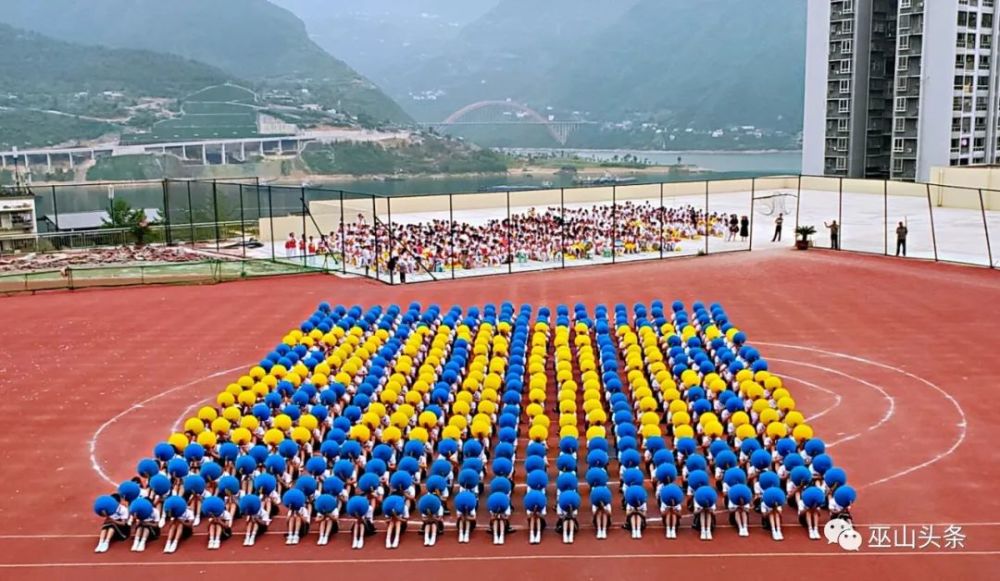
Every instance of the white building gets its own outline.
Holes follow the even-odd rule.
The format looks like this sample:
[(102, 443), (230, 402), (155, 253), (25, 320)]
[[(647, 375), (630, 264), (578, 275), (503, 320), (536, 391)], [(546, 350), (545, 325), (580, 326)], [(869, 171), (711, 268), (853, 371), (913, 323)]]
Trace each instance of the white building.
[(803, 141), (803, 173), (928, 181), (933, 166), (961, 166), (1000, 162), (1000, 105), (997, 62), (992, 53), (999, 32), (994, 0), (810, 0), (808, 7), (806, 90)]

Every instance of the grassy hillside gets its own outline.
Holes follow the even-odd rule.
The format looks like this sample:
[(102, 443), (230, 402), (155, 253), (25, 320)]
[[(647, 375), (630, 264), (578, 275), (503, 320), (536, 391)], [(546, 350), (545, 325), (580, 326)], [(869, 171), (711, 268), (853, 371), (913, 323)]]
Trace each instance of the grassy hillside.
[(238, 77), (252, 80), (258, 84), (298, 92), (308, 90), (317, 103), (381, 121), (407, 122), (408, 116), (372, 83), (329, 54), (309, 39), (303, 23), (288, 11), (263, 0), (173, 0), (169, 2), (158, 0), (35, 0), (31, 2), (17, 2), (0, 10), (0, 20), (67, 41), (121, 48), (143, 49), (168, 53), (205, 62)]

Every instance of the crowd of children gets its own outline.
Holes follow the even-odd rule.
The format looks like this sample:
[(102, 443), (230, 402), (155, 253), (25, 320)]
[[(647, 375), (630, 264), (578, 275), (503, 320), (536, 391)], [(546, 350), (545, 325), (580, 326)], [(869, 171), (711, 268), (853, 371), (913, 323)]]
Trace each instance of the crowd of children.
[(597, 539), (609, 538), (617, 503), (625, 513), (617, 522), (640, 539), (651, 517), (661, 519), (668, 539), (677, 538), (681, 519), (688, 513), (701, 539), (712, 539), (718, 513), (727, 514), (739, 537), (749, 535), (754, 513), (776, 541), (783, 538), (785, 508), (793, 510), (810, 538), (818, 539), (821, 517), (849, 519), (855, 493), (804, 419), (788, 389), (719, 305), (694, 304), (690, 315), (679, 302), (666, 307), (657, 300), (650, 305), (597, 307), (592, 314), (583, 306), (532, 309), (529, 305), (442, 310), (438, 305), (363, 309), (323, 304), (259, 363), (228, 386), (137, 466), (137, 475), (94, 503), (95, 512), (104, 519), (96, 552), (106, 552), (112, 542), (132, 539), (133, 552), (164, 536), (164, 552), (171, 553), (203, 528), (208, 549), (217, 549), (240, 529), (244, 546), (252, 546), (277, 522), (289, 546), (310, 538), (323, 546), (347, 523), (356, 550), (384, 523), (386, 549), (398, 547), (414, 517), (425, 545), (432, 546), (454, 527), (459, 542), (468, 543), (478, 523), (481, 500), (492, 543), (504, 544), (516, 524), (534, 545), (541, 542), (552, 510), (563, 542), (572, 544), (581, 528), (580, 513), (587, 498)]

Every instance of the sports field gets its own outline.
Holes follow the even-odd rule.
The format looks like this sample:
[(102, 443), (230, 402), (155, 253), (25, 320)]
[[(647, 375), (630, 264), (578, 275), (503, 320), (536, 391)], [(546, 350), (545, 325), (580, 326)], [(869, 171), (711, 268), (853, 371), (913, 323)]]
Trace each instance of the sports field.
[[(18, 424), (3, 437), (8, 485), (0, 495), (5, 517), (0, 525), (0, 567), (6, 580), (106, 575), (121, 579), (216, 574), (269, 579), (293, 566), (297, 574), (326, 574), (339, 568), (361, 577), (398, 576), (402, 570), (432, 578), (660, 578), (665, 571), (684, 576), (765, 575), (775, 571), (798, 571), (811, 578), (991, 578), (1000, 558), (1000, 500), (986, 492), (998, 464), (990, 439), (994, 423), (989, 390), (999, 313), (986, 307), (1000, 299), (1000, 287), (992, 270), (839, 253), (776, 251), (463, 280), (399, 288), (366, 280), (307, 275), (208, 287), (156, 287), (0, 298), (6, 324), (0, 332), (4, 416)], [(795, 405), (857, 494), (851, 516), (865, 543), (856, 553), (810, 537), (796, 521), (794, 508), (784, 508), (784, 541), (774, 541), (754, 514), (747, 538), (728, 525), (725, 504), (716, 506), (719, 525), (712, 541), (700, 541), (687, 509), (676, 539), (665, 539), (651, 478), (641, 484), (649, 491), (649, 527), (639, 541), (620, 528), (624, 515), (617, 504), (607, 540), (596, 540), (588, 511), (572, 545), (553, 531), (560, 424), (556, 331), (545, 348), (544, 416), (548, 417), (549, 527), (539, 545), (529, 545), (523, 512), (524, 470), (515, 468), (513, 532), (500, 547), (490, 542), (484, 496), (478, 527), (467, 544), (458, 544), (452, 516), (434, 547), (425, 547), (414, 525), (392, 552), (384, 548), (384, 519), (377, 517), (379, 533), (360, 550), (351, 550), (348, 518), (327, 546), (315, 546), (315, 531), (296, 546), (285, 546), (283, 513), (254, 547), (242, 547), (243, 521), (219, 550), (207, 550), (203, 524), (174, 554), (162, 554), (162, 539), (139, 555), (120, 542), (101, 555), (93, 553), (101, 520), (92, 513), (93, 500), (134, 475), (137, 463), (260, 360), (313, 313), (321, 301), (367, 310), (376, 305), (440, 304), (442, 312), (504, 303), (531, 304), (533, 326), (541, 309), (580, 305), (593, 319), (605, 304), (618, 337), (641, 334), (636, 304), (652, 310), (654, 300), (681, 301), (693, 317), (695, 301), (718, 303), (794, 398)], [(589, 426), (581, 389), (576, 427), (580, 430), (580, 493), (588, 510), (585, 453)], [(629, 403), (640, 387), (627, 377), (629, 339), (612, 340)], [(531, 425), (526, 398), (516, 447), (518, 460), (527, 459)], [(935, 544), (907, 546), (909, 534), (935, 533)], [(611, 452), (611, 488), (618, 500), (618, 458)], [(605, 424), (612, 447), (624, 444), (609, 431), (621, 425), (609, 415)], [(581, 330), (570, 328), (600, 344), (600, 330)], [(624, 305), (626, 330), (617, 329), (618, 303)], [(942, 536), (960, 527), (961, 545)], [(601, 387), (615, 391), (605, 376)], [(573, 342), (574, 354), (587, 342)]]

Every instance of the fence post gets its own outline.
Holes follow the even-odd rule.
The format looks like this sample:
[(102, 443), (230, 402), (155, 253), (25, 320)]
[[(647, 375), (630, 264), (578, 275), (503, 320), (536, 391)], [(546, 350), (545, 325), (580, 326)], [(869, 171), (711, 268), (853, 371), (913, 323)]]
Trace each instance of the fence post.
[(162, 189), (164, 214), (162, 218), (165, 226), (165, 240), (167, 246), (173, 246), (170, 217), (169, 197), (168, 192), (168, 181), (165, 177), (162, 181)]
[(213, 208), (214, 226), (216, 245), (216, 250), (220, 251), (220, 236), (219, 223), (218, 208), (217, 185), (216, 181), (214, 180), (212, 186), (213, 198)]
[(243, 184), (239, 184), (240, 210), (240, 222), (241, 238), (242, 256), (245, 261), (246, 258), (246, 244), (245, 221), (245, 211), (243, 197)]
[(838, 234), (836, 248), (835, 250), (841, 250), (843, 237), (843, 220), (842, 216), (843, 212), (843, 177), (840, 177), (838, 185)]
[[(387, 196), (386, 200), (387, 204), (387, 226), (388, 250), (389, 260), (391, 260), (395, 251), (395, 247), (392, 229), (391, 198)], [(394, 272), (387, 264), (388, 276), (390, 285), (394, 284)], [(398, 270), (400, 266), (399, 263), (402, 257), (400, 252), (400, 256), (396, 257), (396, 266)]]
[(933, 209), (930, 190), (930, 183), (926, 184), (925, 183), (931, 229), (933, 249), (934, 253), (934, 260), (939, 261), (936, 237), (936, 231), (934, 222)]
[(340, 227), (341, 251), (342, 273), (346, 274), (347, 271), (346, 266), (346, 239), (345, 224), (344, 201), (344, 194), (343, 190), (339, 190), (340, 202)]
[(513, 252), (513, 241), (511, 221), (510, 202), (510, 192), (509, 189), (506, 193), (506, 210), (507, 222), (506, 226), (507, 236), (507, 254), (508, 274), (512, 273), (514, 257)]
[(884, 189), (883, 187), (884, 201), (883, 207), (884, 239), (884, 255), (888, 257), (888, 239), (889, 235), (888, 216), (888, 180), (883, 180)]
[(748, 251), (752, 251), (753, 244), (754, 226), (755, 203), (756, 189), (756, 178), (751, 178), (750, 206), (749, 223), (748, 229), (749, 239)]
[(55, 227), (58, 232), (60, 228), (59, 223), (59, 218), (58, 199), (55, 185), (51, 185), (51, 190), (53, 201), (53, 207), (55, 222)]
[[(704, 251), (707, 256), (709, 253), (709, 239), (710, 235), (709, 224), (709, 197), (710, 183), (707, 179), (705, 182), (705, 211), (704, 215), (705, 229), (705, 246)], [(694, 228), (697, 228), (696, 223)]]
[(989, 229), (987, 219), (985, 212), (985, 207), (982, 189), (978, 189), (981, 212), (986, 240), (989, 264), (990, 269), (994, 268), (994, 264), (993, 260), (989, 234)]
[(193, 219), (193, 209), (191, 189), (191, 184), (190, 180), (186, 182), (187, 188), (187, 199), (189, 207), (188, 211), (189, 219), (189, 225), (191, 240), (191, 244), (193, 247), (196, 243), (196, 237), (194, 224)]
[(269, 218), (270, 228), (271, 246), (272, 262), (276, 262), (276, 253), (275, 246), (277, 242), (274, 229), (273, 204), (272, 186), (268, 185)]
[(449, 230), (450, 248), (451, 278), (455, 279), (455, 226), (453, 212), (453, 194), (448, 193), (449, 205)]
[(564, 192), (565, 188), (560, 188), (560, 257), (561, 267), (565, 269), (565, 256), (566, 252), (565, 239), (565, 207)]
[(255, 187), (257, 206), (257, 214), (258, 214), (257, 218), (259, 221), (262, 217), (261, 212), (260, 183), (260, 179), (259, 176), (255, 178)]
[(372, 210), (373, 218), (372, 230), (373, 236), (373, 259), (375, 270), (375, 279), (380, 281), (379, 266), (379, 256), (378, 233), (378, 225), (377, 210), (375, 196), (371, 195)]
[(616, 258), (617, 250), (616, 246), (617, 238), (617, 205), (616, 186), (612, 185), (612, 229), (611, 244), (612, 264), (616, 264)]
[(300, 189), (300, 198), (302, 205), (302, 232), (303, 242), (302, 263), (303, 267), (308, 267), (308, 246), (305, 242), (307, 235), (307, 227), (306, 216), (308, 212), (306, 198), (306, 189), (303, 185)]
[(664, 237), (665, 214), (664, 201), (664, 186), (663, 182), (660, 182), (659, 187), (659, 191), (660, 201), (658, 214), (659, 220), (659, 236), (658, 243), (660, 256), (660, 260), (664, 258), (664, 248), (665, 244)]
[(800, 225), (800, 212), (801, 204), (802, 182), (802, 176), (800, 172), (797, 179), (797, 193), (796, 191), (797, 198), (796, 207), (795, 226), (797, 230)]

